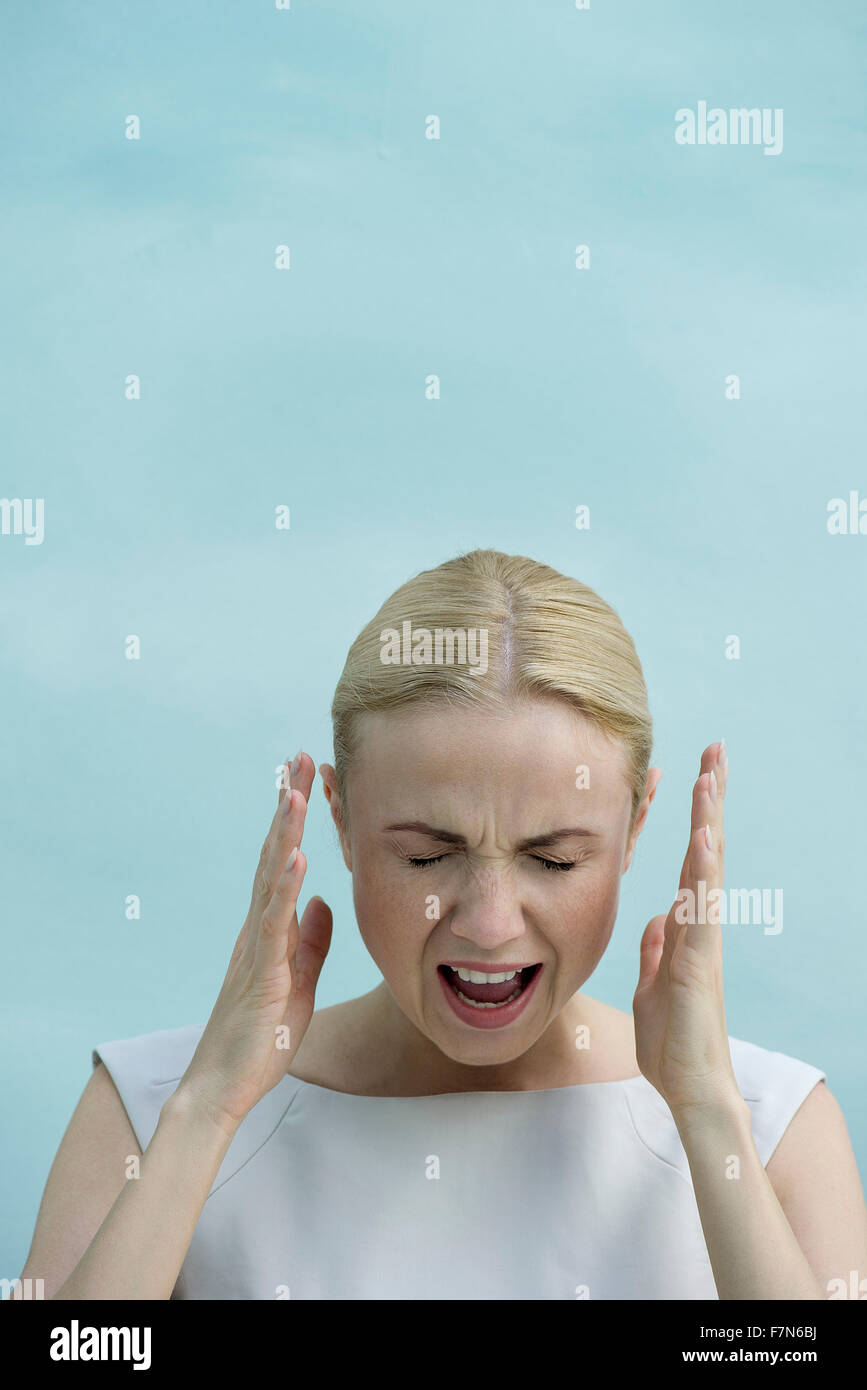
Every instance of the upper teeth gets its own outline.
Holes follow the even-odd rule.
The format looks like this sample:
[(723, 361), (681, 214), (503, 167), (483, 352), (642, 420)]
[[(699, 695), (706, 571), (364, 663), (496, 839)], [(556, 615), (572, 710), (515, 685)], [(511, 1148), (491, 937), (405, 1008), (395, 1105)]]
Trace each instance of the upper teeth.
[(451, 967), (463, 981), (475, 983), (499, 983), (515, 978), (519, 971), (514, 970), (506, 973), (495, 973), (491, 974)]

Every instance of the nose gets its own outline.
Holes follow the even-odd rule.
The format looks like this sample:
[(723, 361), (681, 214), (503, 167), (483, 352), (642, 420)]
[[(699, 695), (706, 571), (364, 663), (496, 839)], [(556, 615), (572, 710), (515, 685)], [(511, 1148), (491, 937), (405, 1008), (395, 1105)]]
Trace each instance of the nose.
[(468, 884), (453, 907), (450, 920), (450, 930), (457, 938), (474, 943), (482, 952), (494, 952), (510, 943), (519, 941), (525, 934), (525, 924), (518, 887), (513, 874), (508, 871), (489, 870), (478, 876), (472, 884)]

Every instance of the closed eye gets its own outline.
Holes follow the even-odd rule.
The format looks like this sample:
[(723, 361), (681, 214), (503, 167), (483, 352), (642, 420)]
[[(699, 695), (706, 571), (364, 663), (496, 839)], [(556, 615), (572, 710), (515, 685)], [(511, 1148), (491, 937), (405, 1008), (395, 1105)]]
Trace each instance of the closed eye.
[[(530, 855), (529, 858), (533, 859), (549, 871), (567, 871), (573, 869), (577, 864), (573, 861), (555, 861), (536, 855)], [(421, 868), (440, 862), (450, 856), (446, 854), (427, 858), (409, 857), (407, 862), (414, 867)]]

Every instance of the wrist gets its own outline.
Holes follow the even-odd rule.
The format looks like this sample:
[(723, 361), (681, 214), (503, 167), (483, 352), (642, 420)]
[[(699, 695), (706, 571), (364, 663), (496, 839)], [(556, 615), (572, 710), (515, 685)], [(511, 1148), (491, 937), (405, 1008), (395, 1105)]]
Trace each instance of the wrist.
[(172, 1126), (190, 1130), (224, 1144), (227, 1149), (242, 1121), (223, 1110), (206, 1096), (182, 1080), (176, 1089), (163, 1105), (160, 1118), (164, 1116)]
[(721, 1090), (716, 1090), (670, 1107), (675, 1124), (684, 1144), (695, 1135), (724, 1130), (752, 1136), (751, 1114), (748, 1105), (735, 1086)]

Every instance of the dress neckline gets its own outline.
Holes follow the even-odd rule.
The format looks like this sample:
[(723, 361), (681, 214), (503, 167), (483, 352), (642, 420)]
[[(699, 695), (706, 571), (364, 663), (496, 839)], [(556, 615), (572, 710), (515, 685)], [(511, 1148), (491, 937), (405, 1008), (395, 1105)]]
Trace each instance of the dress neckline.
[(642, 1083), (649, 1085), (641, 1072), (629, 1077), (606, 1081), (575, 1083), (566, 1086), (531, 1089), (468, 1090), (407, 1096), (366, 1095), (341, 1091), (314, 1083), (288, 1073), (284, 1079), (312, 1091), (357, 1101), (412, 1101), (453, 1099), (457, 1097), (502, 1096), (536, 1096), (595, 1091), (605, 1088), (622, 1087)]

